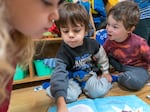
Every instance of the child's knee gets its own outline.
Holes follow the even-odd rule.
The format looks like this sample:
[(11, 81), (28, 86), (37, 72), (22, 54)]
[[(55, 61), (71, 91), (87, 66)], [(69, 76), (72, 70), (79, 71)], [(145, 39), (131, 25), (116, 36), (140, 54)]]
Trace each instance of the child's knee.
[(133, 79), (131, 80), (118, 81), (119, 84), (124, 87), (130, 90), (137, 91), (141, 89), (144, 85), (144, 83), (140, 83), (139, 81)]
[(75, 94), (73, 93), (69, 93), (68, 95), (67, 93), (66, 103), (69, 103), (74, 102), (78, 99), (79, 95), (78, 96), (75, 92)]
[(73, 102), (77, 100), (79, 96), (82, 92), (80, 88), (68, 88), (67, 93), (67, 95), (66, 102), (69, 103)]
[(111, 83), (110, 84), (106, 78), (101, 78), (101, 79), (93, 81), (89, 81), (87, 82), (85, 87), (84, 90), (85, 94), (89, 96), (91, 98), (96, 98), (105, 96), (108, 92), (112, 86)]
[(81, 93), (82, 93), (82, 91), (79, 85), (77, 85), (79, 84), (72, 80), (69, 80), (69, 83), (67, 91), (67, 95), (66, 102), (68, 103), (76, 101)]
[(123, 74), (119, 76), (118, 81), (119, 84), (127, 88), (128, 89), (137, 91), (141, 89), (149, 79), (149, 75), (147, 71), (145, 69), (137, 68), (137, 69), (129, 71), (125, 71), (127, 72), (121, 73)]

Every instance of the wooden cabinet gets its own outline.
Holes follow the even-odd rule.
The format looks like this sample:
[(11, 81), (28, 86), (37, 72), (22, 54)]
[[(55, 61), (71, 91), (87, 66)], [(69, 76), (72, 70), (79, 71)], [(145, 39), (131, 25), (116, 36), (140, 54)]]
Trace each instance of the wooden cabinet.
[[(60, 38), (55, 37), (57, 38), (51, 38), (39, 39), (35, 39), (33, 40), (36, 45), (36, 49), (34, 50), (36, 50), (35, 54), (33, 58), (34, 59), (36, 60), (37, 59), (51, 58), (55, 57), (57, 51), (61, 43), (62, 39), (59, 37)], [(50, 78), (50, 76), (40, 76), (40, 77), (36, 75), (36, 73), (35, 68), (33, 63), (32, 61), (29, 65), (29, 74), (27, 74), (27, 76), (23, 79), (19, 80), (15, 80), (13, 84), (16, 85), (14, 84), (19, 84), (31, 82), (45, 80)]]

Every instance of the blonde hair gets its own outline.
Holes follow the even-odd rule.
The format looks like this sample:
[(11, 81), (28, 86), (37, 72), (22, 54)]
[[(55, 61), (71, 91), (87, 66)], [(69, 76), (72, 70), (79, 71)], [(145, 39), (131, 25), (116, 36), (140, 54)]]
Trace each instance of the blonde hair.
[(0, 105), (5, 99), (9, 98), (8, 91), (7, 93), (6, 87), (8, 83), (13, 77), (13, 76), (15, 69), (15, 65), (13, 64), (19, 64), (22, 68), (26, 68), (29, 63), (31, 62), (34, 52), (34, 48), (33, 43), (30, 37), (27, 37), (20, 33), (21, 32), (15, 31), (10, 34), (9, 27), (6, 21), (6, 17), (7, 15), (5, 12), (5, 8), (4, 2), (0, 1)]

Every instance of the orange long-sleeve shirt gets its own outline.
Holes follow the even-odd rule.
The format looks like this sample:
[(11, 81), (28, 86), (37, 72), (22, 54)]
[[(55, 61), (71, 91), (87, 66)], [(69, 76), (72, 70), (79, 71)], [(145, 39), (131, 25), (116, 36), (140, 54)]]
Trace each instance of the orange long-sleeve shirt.
[(117, 42), (113, 41), (108, 38), (104, 44), (104, 48), (107, 54), (110, 55), (111, 55), (121, 63), (125, 65), (134, 66), (143, 67), (147, 69), (149, 66), (150, 68), (150, 48), (147, 43), (143, 38), (139, 36), (134, 34), (130, 34), (126, 40), (122, 42)]

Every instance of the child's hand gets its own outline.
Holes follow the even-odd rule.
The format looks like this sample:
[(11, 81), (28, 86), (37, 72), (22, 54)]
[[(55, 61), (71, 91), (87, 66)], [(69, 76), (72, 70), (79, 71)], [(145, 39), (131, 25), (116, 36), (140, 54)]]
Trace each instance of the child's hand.
[(63, 108), (58, 108), (57, 112), (69, 112), (67, 108), (68, 107), (61, 107)]
[(64, 97), (60, 96), (57, 100), (57, 112), (69, 112), (67, 108), (66, 103)]
[(110, 82), (112, 82), (112, 78), (110, 74), (108, 73), (109, 74), (104, 73), (106, 74), (102, 74), (102, 77), (104, 77)]

